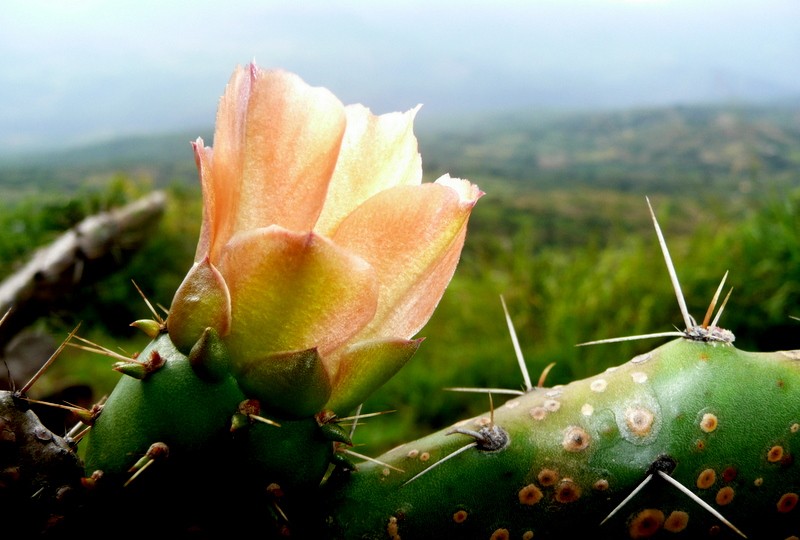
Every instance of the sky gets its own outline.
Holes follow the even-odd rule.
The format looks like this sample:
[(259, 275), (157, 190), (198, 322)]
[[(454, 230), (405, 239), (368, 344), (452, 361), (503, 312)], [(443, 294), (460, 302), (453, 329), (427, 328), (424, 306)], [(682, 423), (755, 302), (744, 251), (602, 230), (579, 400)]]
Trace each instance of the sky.
[(330, 88), (344, 103), (362, 102), (378, 114), (423, 105), (417, 121), (431, 123), (447, 116), (498, 110), (621, 108), (725, 101), (740, 102), (800, 97), (800, 0), (526, 0), (463, 1), (211, 0), (4, 0), (0, 23), (0, 154), (76, 145), (124, 135), (202, 129), (212, 126), (218, 100), (234, 67), (253, 61), (265, 68), (277, 67), (296, 72), (309, 83)]

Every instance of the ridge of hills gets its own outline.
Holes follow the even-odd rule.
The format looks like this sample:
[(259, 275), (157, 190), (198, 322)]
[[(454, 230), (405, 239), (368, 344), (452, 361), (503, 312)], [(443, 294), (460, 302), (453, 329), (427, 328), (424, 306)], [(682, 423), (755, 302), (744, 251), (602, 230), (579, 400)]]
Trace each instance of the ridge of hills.
[[(510, 184), (518, 188), (561, 188), (582, 185), (626, 191), (636, 188), (668, 192), (676, 189), (736, 187), (762, 176), (779, 179), (800, 172), (800, 104), (789, 103), (780, 105), (701, 105), (591, 112), (544, 112), (522, 111), (462, 116), (435, 123), (430, 119), (416, 125), (425, 174), (433, 179), (445, 172), (490, 184)], [(103, 182), (115, 173), (150, 177), (156, 188), (175, 183), (197, 185), (197, 174), (189, 142), (201, 135), (208, 145), (213, 143), (212, 129), (124, 137), (75, 148), (0, 158), (0, 188), (6, 196), (33, 191), (68, 192)]]

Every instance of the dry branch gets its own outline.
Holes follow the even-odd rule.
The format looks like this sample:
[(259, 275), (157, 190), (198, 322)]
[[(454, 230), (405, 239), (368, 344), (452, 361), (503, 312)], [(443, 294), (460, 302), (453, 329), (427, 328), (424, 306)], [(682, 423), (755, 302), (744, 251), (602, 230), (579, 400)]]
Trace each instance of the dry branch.
[(153, 233), (163, 214), (166, 204), (166, 197), (163, 192), (157, 191), (126, 206), (89, 216), (48, 245), (38, 249), (27, 263), (0, 284), (0, 315), (11, 310), (0, 328), (0, 350), (18, 332), (49, 311), (50, 307), (66, 294), (109, 273), (120, 266), (132, 252), (138, 250)]

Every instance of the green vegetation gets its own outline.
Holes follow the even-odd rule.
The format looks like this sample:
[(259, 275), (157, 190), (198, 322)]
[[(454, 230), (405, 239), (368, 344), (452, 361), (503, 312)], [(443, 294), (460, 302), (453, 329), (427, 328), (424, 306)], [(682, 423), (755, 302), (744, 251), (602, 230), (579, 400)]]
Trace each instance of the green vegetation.
[[(403, 439), (420, 436), (489, 407), (485, 395), (442, 391), (448, 386), (521, 388), (522, 382), (500, 303), (501, 293), (507, 302), (534, 384), (548, 363), (557, 363), (545, 381), (548, 386), (591, 375), (658, 345), (657, 339), (577, 348), (578, 343), (603, 338), (672, 330), (683, 326), (644, 199), (649, 195), (664, 231), (692, 314), (700, 320), (725, 270), (734, 289), (721, 323), (737, 335), (736, 346), (746, 351), (800, 348), (799, 323), (789, 317), (800, 315), (800, 111), (768, 108), (718, 108), (706, 107), (540, 116), (523, 115), (454, 122), (444, 130), (419, 132), (423, 163), (430, 180), (445, 172), (473, 180), (487, 193), (475, 209), (461, 264), (433, 319), (420, 334), (427, 337), (416, 357), (365, 406), (367, 411), (394, 410), (394, 414), (372, 419), (355, 436), (364, 453), (375, 455)], [(7, 275), (25, 255), (92, 211), (124, 202), (156, 187), (169, 189), (170, 204), (160, 232), (122, 272), (64, 299), (42, 322), (60, 338), (82, 320), (81, 334), (105, 346), (138, 350), (146, 344), (127, 325), (148, 312), (130, 281), (134, 279), (153, 303), (168, 306), (194, 255), (200, 217), (199, 190), (187, 135), (175, 136), (182, 147), (133, 141), (118, 144), (118, 155), (107, 146), (67, 159), (43, 158), (34, 168), (17, 162), (0, 167), (0, 188), (7, 203), (0, 216), (0, 275)], [(107, 377), (112, 360), (69, 349), (49, 377), (83, 377), (103, 395), (116, 379)]]

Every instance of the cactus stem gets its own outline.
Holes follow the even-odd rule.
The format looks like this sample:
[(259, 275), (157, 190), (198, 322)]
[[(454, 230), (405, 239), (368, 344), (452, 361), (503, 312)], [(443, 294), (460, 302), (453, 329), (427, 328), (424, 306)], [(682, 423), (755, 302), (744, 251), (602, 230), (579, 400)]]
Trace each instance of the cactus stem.
[(658, 470), (657, 473), (664, 479), (689, 497), (703, 508), (709, 512), (742, 538), (747, 538), (747, 536), (737, 528), (733, 524), (707, 503), (664, 471)]
[[(80, 327), (80, 322), (68, 335), (65, 339), (36, 373), (28, 382), (25, 386), (16, 393), (18, 395), (23, 395), (27, 393), (33, 385), (46, 371), (56, 358), (58, 357), (65, 347), (75, 335)], [(0, 321), (0, 326), (8, 315), (11, 310), (9, 309)]]
[(416, 480), (425, 474), (442, 464), (446, 461), (470, 449), (478, 446), (479, 443), (477, 441), (473, 441), (449, 454), (433, 464), (429, 467), (421, 471), (417, 474), (402, 484), (402, 486), (405, 486)]

